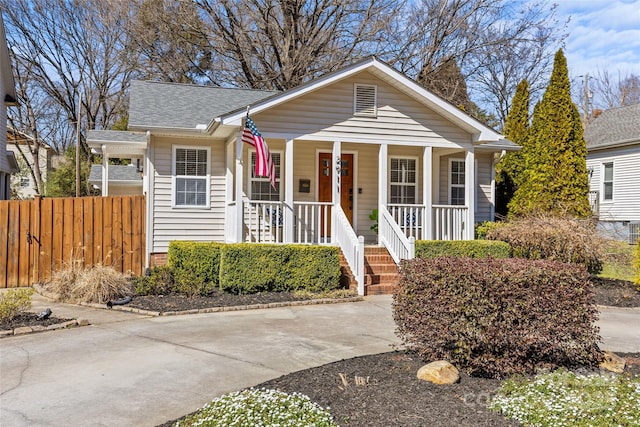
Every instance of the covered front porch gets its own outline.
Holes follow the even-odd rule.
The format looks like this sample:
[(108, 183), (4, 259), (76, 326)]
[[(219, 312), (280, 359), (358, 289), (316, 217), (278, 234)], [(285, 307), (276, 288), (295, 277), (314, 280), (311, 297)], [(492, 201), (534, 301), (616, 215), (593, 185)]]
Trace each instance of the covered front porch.
[(226, 148), (227, 164), (227, 197), (225, 234), (227, 242), (326, 244), (339, 245), (361, 289), (363, 285), (364, 243), (384, 246), (396, 262), (414, 257), (414, 240), (462, 240), (473, 239), (475, 212), (478, 160), (492, 162), (493, 154), (476, 159), (474, 147), (442, 147), (386, 143), (368, 143), (269, 138), (268, 143), (276, 165), (276, 188), (272, 189), (267, 179), (253, 176), (254, 153), (239, 141), (228, 141)]

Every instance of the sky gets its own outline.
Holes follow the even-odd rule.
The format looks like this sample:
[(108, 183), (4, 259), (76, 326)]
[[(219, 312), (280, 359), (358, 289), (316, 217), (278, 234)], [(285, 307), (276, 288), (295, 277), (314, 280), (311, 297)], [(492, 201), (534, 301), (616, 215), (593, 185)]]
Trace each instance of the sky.
[(558, 5), (558, 16), (565, 19), (571, 17), (568, 26), (568, 37), (565, 43), (565, 53), (571, 77), (576, 77), (588, 73), (592, 75), (600, 71), (607, 70), (610, 74), (635, 74), (640, 75), (640, 0), (554, 0)]

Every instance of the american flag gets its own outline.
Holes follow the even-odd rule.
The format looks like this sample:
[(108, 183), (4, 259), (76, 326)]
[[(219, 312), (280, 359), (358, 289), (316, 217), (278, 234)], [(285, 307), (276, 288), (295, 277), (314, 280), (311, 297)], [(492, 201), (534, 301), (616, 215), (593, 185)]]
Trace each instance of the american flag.
[(274, 189), (276, 189), (276, 180), (275, 167), (268, 147), (261, 134), (252, 120), (247, 113), (245, 125), (242, 135), (242, 141), (252, 146), (256, 149), (256, 153), (255, 176), (268, 177), (270, 182)]

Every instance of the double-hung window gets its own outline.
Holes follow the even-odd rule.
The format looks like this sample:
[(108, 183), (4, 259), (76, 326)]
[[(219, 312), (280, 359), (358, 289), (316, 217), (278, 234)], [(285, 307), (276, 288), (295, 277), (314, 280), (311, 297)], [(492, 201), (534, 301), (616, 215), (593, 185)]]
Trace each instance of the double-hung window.
[(271, 151), (271, 156), (274, 163), (274, 167), (276, 175), (276, 184), (274, 189), (267, 177), (261, 177), (255, 176), (256, 152), (254, 151), (250, 151), (251, 164), (249, 174), (250, 196), (251, 200), (260, 201), (280, 201), (280, 195), (281, 157), (281, 153), (277, 152)]
[(173, 189), (172, 198), (174, 207), (190, 207), (207, 208), (210, 204), (210, 148), (204, 147), (173, 146)]
[(390, 204), (416, 204), (417, 162), (415, 158), (406, 158), (392, 157), (390, 160)]
[(449, 205), (465, 205), (465, 160), (450, 159), (450, 176)]
[(613, 162), (603, 163), (603, 187), (602, 192), (603, 190), (603, 194), (602, 201), (613, 201), (613, 193), (614, 171), (614, 166)]

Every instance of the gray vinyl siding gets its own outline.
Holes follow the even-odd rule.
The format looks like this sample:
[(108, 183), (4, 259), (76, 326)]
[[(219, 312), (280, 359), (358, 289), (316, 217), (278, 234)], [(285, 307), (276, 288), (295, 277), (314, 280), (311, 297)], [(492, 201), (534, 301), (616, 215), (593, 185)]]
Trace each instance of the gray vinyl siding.
[[(590, 190), (599, 192), (600, 201), (599, 216), (599, 221), (640, 221), (640, 142), (638, 145), (597, 151), (589, 153), (587, 157), (587, 167), (594, 171), (590, 181)], [(603, 164), (613, 162), (613, 201), (603, 201), (603, 187), (602, 182)]]
[[(224, 242), (225, 230), (225, 154), (223, 141), (162, 137), (152, 137), (151, 143), (154, 144), (154, 157), (151, 159), (155, 166), (153, 215), (152, 216), (154, 234), (152, 252), (162, 253), (167, 252), (169, 243), (174, 240), (209, 241)], [(206, 209), (172, 208), (171, 204), (172, 186), (172, 148), (173, 144), (178, 145), (210, 147), (211, 153), (210, 207)]]
[[(4, 95), (5, 97), (4, 90), (0, 93), (2, 94), (2, 99), (0, 99), (0, 173), (9, 171), (9, 167), (7, 159), (6, 139), (7, 121), (7, 107), (4, 102)], [(5, 77), (1, 71), (0, 73), (0, 88), (5, 89)], [(3, 192), (0, 190), (0, 194)]]
[[(278, 134), (305, 135), (310, 138), (333, 139), (349, 142), (349, 138), (366, 138), (372, 140), (405, 142), (470, 144), (471, 134), (455, 126), (448, 120), (428, 109), (424, 105), (367, 72), (363, 72), (328, 86), (317, 92), (307, 94), (270, 110), (257, 114), (253, 118), (263, 134), (273, 133)], [(377, 117), (354, 116), (354, 85), (356, 84), (371, 84), (377, 86)]]

